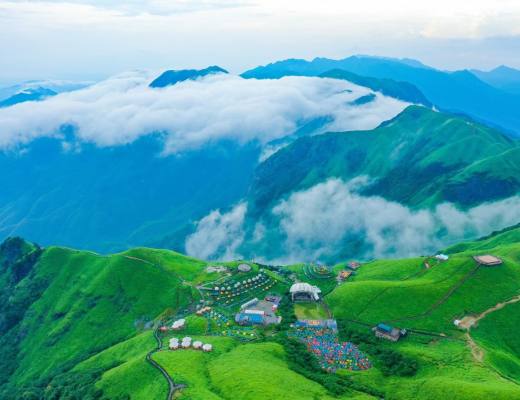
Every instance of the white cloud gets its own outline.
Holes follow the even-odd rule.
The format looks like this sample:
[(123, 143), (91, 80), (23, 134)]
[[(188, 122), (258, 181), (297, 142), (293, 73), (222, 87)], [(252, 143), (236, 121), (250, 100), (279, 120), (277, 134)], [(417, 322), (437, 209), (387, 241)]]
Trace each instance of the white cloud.
[(458, 241), (482, 236), (520, 221), (520, 197), (516, 196), (505, 200), (478, 206), (467, 211), (462, 211), (448, 203), (441, 204), (433, 210), (412, 210), (398, 203), (385, 200), (381, 197), (364, 197), (356, 193), (352, 185), (337, 179), (332, 179), (304, 191), (292, 194), (288, 200), (283, 201), (273, 209), (273, 213), (280, 218), (280, 227), (287, 236), (286, 245), (288, 252), (285, 256), (294, 261), (300, 259), (315, 259), (325, 256), (332, 256), (348, 246), (349, 235), (360, 236), (368, 247), (367, 256), (374, 257), (405, 257), (426, 254)]
[[(365, 181), (357, 180), (346, 183), (338, 179), (331, 179), (303, 191), (294, 193), (274, 207), (272, 211), (278, 222), (270, 229), (283, 235), (270, 235), (266, 233), (266, 226), (259, 221), (254, 228), (252, 238), (244, 238), (244, 232), (248, 227), (234, 225), (233, 230), (241, 234), (220, 235), (224, 230), (217, 224), (210, 225), (219, 235), (219, 251), (206, 247), (200, 253), (192, 246), (190, 254), (201, 257), (219, 257), (220, 248), (238, 250), (240, 245), (250, 240), (256, 244), (264, 240), (282, 240), (281, 252), (267, 261), (282, 263), (291, 263), (316, 260), (322, 258), (335, 257), (345, 251), (356, 257), (378, 258), (391, 257), (408, 257), (428, 254), (460, 241), (477, 238), (516, 223), (520, 221), (520, 196), (495, 202), (483, 204), (463, 212), (450, 203), (441, 204), (434, 209), (412, 210), (398, 203), (377, 196), (365, 197), (358, 194), (357, 190)], [(215, 219), (213, 212), (202, 221), (195, 235), (199, 243), (212, 243), (213, 229), (207, 229), (208, 223), (202, 223), (206, 218)], [(231, 217), (237, 212), (233, 210), (229, 216), (217, 214), (220, 220), (230, 219), (243, 225), (245, 218), (241, 214), (239, 219)], [(357, 249), (352, 247), (353, 242), (357, 244)]]
[(367, 94), (369, 90), (340, 80), (299, 77), (289, 77), (278, 80), (247, 80), (231, 75), (220, 75), (208, 77), (197, 81), (187, 81), (162, 89), (152, 89), (147, 86), (154, 74), (142, 72), (133, 72), (120, 75), (84, 89), (58, 95), (41, 102), (20, 104), (0, 110), (0, 147), (7, 147), (29, 142), (39, 136), (59, 136), (61, 127), (66, 123), (76, 127), (76, 136), (80, 141), (93, 142), (100, 146), (109, 146), (129, 143), (141, 136), (156, 132), (165, 133), (166, 152), (176, 152), (198, 147), (210, 142), (226, 139), (236, 140), (242, 143), (253, 141), (264, 143), (291, 133), (300, 121), (331, 114), (335, 119), (329, 128), (335, 130), (370, 129), (399, 113), (408, 104), (379, 94), (374, 102), (361, 106), (352, 106), (347, 103), (360, 96)]
[(185, 245), (187, 254), (199, 257), (203, 259), (218, 258), (224, 260), (238, 259), (240, 255), (236, 253), (238, 247), (242, 244), (244, 237), (243, 225), (247, 209), (246, 203), (240, 203), (227, 213), (222, 213), (218, 210), (213, 211), (198, 222), (196, 232), (188, 237)]

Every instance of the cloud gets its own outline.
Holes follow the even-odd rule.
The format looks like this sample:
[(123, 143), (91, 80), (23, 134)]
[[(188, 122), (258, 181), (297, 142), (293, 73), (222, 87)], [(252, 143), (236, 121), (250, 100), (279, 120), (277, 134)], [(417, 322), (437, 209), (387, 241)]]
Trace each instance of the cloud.
[(385, 200), (382, 196), (364, 197), (356, 193), (355, 187), (338, 179), (332, 179), (304, 191), (295, 193), (274, 208), (273, 213), (280, 218), (280, 227), (286, 235), (286, 246), (289, 252), (285, 256), (292, 260), (301, 259), (314, 259), (333, 256), (340, 250), (349, 247), (348, 241), (353, 238), (362, 238), (367, 257), (407, 257), (430, 253), (455, 242), (478, 237), (520, 221), (520, 197), (516, 196), (505, 200), (481, 205), (466, 211), (459, 210), (453, 204), (445, 203), (439, 205), (433, 210), (412, 210), (398, 203)]
[(240, 255), (236, 253), (238, 247), (243, 243), (244, 237), (243, 225), (247, 209), (246, 203), (240, 203), (232, 208), (232, 210), (226, 213), (222, 213), (218, 210), (213, 211), (198, 222), (196, 232), (187, 237), (185, 245), (187, 254), (196, 256), (203, 259), (218, 258), (224, 260), (228, 260), (240, 258)]
[[(279, 248), (278, 253), (265, 257), (257, 255), (267, 261), (282, 263), (291, 263), (321, 259), (337, 259), (347, 254), (352, 256), (369, 258), (408, 257), (430, 254), (454, 243), (483, 236), (520, 221), (520, 196), (484, 204), (465, 211), (460, 210), (452, 204), (444, 203), (431, 210), (427, 209), (415, 210), (377, 196), (363, 197), (357, 193), (358, 188), (366, 183), (359, 179), (347, 183), (338, 179), (331, 179), (305, 190), (294, 193), (287, 199), (282, 201), (271, 210), (277, 221), (268, 228), (261, 222), (257, 222), (251, 238), (244, 236), (247, 226), (233, 228), (241, 235), (220, 236), (219, 248), (238, 250), (249, 241), (256, 245), (263, 240), (275, 241), (262, 248)], [(195, 235), (200, 243), (211, 242), (212, 235), (206, 224), (201, 224)], [(190, 255), (204, 257), (218, 257), (218, 253), (207, 248), (199, 254), (192, 246)], [(243, 223), (246, 219), (242, 216), (234, 221)], [(221, 227), (215, 227), (216, 232), (222, 232)], [(224, 221), (227, 216), (218, 214)], [(265, 229), (271, 229), (270, 235)]]
[(140, 70), (116, 76), (84, 89), (58, 95), (41, 102), (20, 104), (0, 110), (0, 148), (10, 147), (29, 142), (40, 136), (60, 137), (62, 126), (67, 125), (75, 126), (76, 138), (80, 141), (94, 143), (100, 146), (111, 146), (129, 143), (144, 135), (158, 132), (164, 134), (166, 152), (176, 152), (200, 147), (208, 143), (224, 139), (237, 141), (241, 143), (253, 141), (264, 143), (289, 134), (297, 128), (299, 122), (329, 114), (335, 119), (328, 128), (336, 130), (370, 129), (399, 113), (408, 104), (380, 95), (372, 103), (361, 106), (348, 105), (350, 101), (370, 91), (342, 80), (300, 77), (288, 77), (278, 80), (248, 80), (232, 75), (211, 76), (197, 81), (187, 81), (162, 89), (152, 89), (147, 86), (154, 74)]

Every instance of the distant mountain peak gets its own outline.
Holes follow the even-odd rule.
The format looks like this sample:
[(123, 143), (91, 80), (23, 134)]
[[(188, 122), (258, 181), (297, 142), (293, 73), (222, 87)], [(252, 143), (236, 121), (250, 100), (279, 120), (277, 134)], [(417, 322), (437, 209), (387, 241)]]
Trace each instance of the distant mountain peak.
[(0, 108), (8, 107), (17, 104), (29, 101), (39, 101), (43, 100), (48, 97), (54, 96), (58, 93), (48, 88), (40, 87), (36, 87), (32, 88), (25, 88), (13, 95), (4, 100), (0, 101)]
[(153, 88), (159, 88), (174, 85), (180, 82), (188, 80), (193, 80), (209, 75), (218, 74), (222, 73), (227, 75), (228, 71), (218, 66), (214, 65), (203, 69), (198, 70), (194, 69), (178, 70), (168, 70), (162, 73), (161, 75), (151, 82), (149, 86)]

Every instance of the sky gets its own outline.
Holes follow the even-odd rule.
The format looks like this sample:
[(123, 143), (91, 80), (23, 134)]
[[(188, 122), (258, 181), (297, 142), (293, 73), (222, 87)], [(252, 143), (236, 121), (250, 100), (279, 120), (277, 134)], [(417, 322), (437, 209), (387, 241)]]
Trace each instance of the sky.
[(520, 2), (516, 0), (438, 0), (434, 2), (419, 0), (322, 0), (318, 2), (302, 0), (171, 0), (123, 1), (77, 0), (0, 0), (0, 84), (6, 84), (31, 79), (99, 80), (123, 71), (142, 69), (196, 68), (216, 64), (237, 73), (258, 65), (289, 57), (312, 58), (317, 56), (341, 58), (354, 54), (415, 58), (440, 69), (480, 68), (489, 69), (502, 64), (520, 68)]

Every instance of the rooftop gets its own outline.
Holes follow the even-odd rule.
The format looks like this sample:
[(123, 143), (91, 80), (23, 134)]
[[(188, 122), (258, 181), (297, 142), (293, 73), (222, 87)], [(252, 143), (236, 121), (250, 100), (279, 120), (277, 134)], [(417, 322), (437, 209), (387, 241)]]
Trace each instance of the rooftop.
[(491, 255), (481, 255), (479, 256), (475, 256), (473, 257), (476, 262), (483, 265), (490, 265), (488, 266), (495, 265), (499, 265), (503, 263), (503, 261), (498, 257)]

